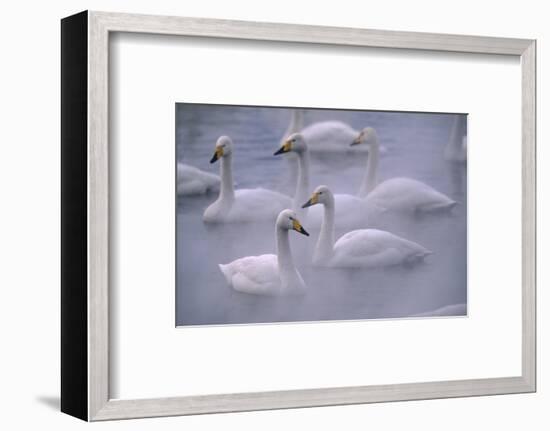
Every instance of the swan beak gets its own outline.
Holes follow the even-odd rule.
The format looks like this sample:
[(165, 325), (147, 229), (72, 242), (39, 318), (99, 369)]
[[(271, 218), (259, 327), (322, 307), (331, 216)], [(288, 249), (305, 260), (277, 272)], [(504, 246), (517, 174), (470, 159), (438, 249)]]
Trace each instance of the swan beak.
[(291, 143), (290, 141), (286, 141), (274, 154), (275, 155), (277, 155), (285, 153), (290, 152), (292, 148)]
[(214, 163), (224, 155), (224, 152), (222, 147), (217, 147), (214, 154), (211, 159), (210, 162), (210, 163)]
[(362, 143), (362, 136), (361, 134), (355, 139), (354, 139), (350, 145), (350, 146), (354, 146)]
[(318, 193), (313, 193), (312, 197), (304, 204), (303, 203), (302, 208), (306, 208), (316, 204), (318, 203)]
[(298, 232), (307, 236), (309, 236), (309, 233), (303, 228), (298, 220), (294, 219), (293, 222), (293, 230), (294, 230)]

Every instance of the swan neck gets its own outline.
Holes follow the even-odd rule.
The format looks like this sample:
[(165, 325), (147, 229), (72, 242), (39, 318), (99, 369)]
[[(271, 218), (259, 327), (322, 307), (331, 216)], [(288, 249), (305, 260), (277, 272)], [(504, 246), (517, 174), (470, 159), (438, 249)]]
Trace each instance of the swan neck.
[(286, 130), (281, 140), (280, 144), (282, 145), (291, 134), (299, 132), (303, 129), (303, 112), (300, 110), (293, 110), (292, 112), (290, 121)]
[(295, 133), (301, 131), (303, 128), (303, 112), (300, 110), (293, 110), (293, 111), (290, 124), (288, 130), (289, 134)]
[(314, 263), (320, 263), (325, 262), (332, 257), (334, 250), (334, 238), (335, 208), (334, 201), (324, 204), (324, 213), (319, 237), (314, 256)]
[(369, 149), (368, 157), (367, 161), (365, 174), (358, 194), (360, 198), (364, 198), (376, 187), (377, 183), (377, 174), (379, 158), (379, 146), (377, 138), (375, 137)]
[(294, 206), (294, 210), (299, 213), (303, 213), (301, 207), (306, 201), (308, 197), (309, 189), (309, 155), (307, 150), (302, 152), (297, 153), (298, 159), (298, 173), (297, 184), (293, 202)]
[(276, 243), (277, 251), (277, 256), (279, 268), (282, 275), (286, 274), (290, 271), (295, 271), (295, 268), (290, 247), (288, 234), (288, 230), (277, 227), (276, 230), (277, 245)]
[(232, 154), (228, 154), (221, 158), (220, 168), (220, 172), (221, 182), (219, 199), (223, 201), (230, 201), (234, 200), (235, 193), (234, 192), (234, 187), (232, 171)]
[(448, 146), (453, 148), (457, 152), (462, 150), (463, 146), (463, 136), (465, 133), (465, 126), (461, 117), (457, 116), (454, 121), (451, 132), (450, 140)]

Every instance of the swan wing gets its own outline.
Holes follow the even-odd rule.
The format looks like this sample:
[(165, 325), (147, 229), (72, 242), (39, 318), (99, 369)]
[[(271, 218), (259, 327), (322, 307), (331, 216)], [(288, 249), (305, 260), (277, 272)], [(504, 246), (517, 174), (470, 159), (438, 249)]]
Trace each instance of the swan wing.
[(420, 259), (431, 253), (427, 249), (413, 242), (400, 237), (389, 232), (375, 229), (362, 229), (349, 232), (341, 237), (334, 245), (334, 258), (337, 264), (347, 266), (381, 266), (394, 265)]
[[(315, 152), (339, 152), (362, 153), (368, 153), (368, 145), (349, 146), (356, 139), (360, 132), (344, 122), (338, 121), (324, 121), (314, 123), (306, 127), (300, 132), (304, 137), (310, 151)], [(378, 148), (381, 154), (386, 154), (387, 148), (382, 145)]]
[(281, 283), (276, 255), (270, 254), (265, 254), (258, 256), (249, 256), (238, 259), (226, 265), (220, 265), (220, 268), (230, 286), (236, 290), (244, 293), (261, 294), (276, 294), (281, 288)]
[(390, 210), (432, 211), (446, 209), (450, 209), (457, 203), (453, 200), (424, 183), (410, 178), (392, 178), (381, 183), (368, 195), (367, 199), (377, 207)]
[(419, 313), (412, 315), (415, 317), (421, 317), (444, 316), (462, 316), (467, 315), (467, 305), (464, 303), (458, 303), (460, 304), (455, 304), (444, 306), (440, 308), (430, 311)]
[(195, 167), (181, 163), (177, 163), (177, 184), (178, 194), (190, 195), (191, 194), (202, 194), (212, 190), (218, 190), (220, 186), (220, 177), (217, 175), (203, 171)]
[[(339, 229), (349, 229), (363, 227), (368, 225), (365, 202), (361, 199), (355, 196), (347, 194), (334, 194), (335, 204), (335, 226)], [(313, 229), (319, 229), (322, 223), (324, 210), (322, 205), (316, 205), (309, 208), (307, 215), (307, 227)]]
[(282, 210), (292, 206), (292, 202), (289, 197), (274, 191), (262, 188), (257, 188), (253, 189), (240, 189), (235, 192), (235, 200), (228, 216), (229, 220), (240, 221), (249, 221), (254, 220), (275, 218)]
[[(301, 133), (304, 137), (308, 145), (310, 151), (351, 151), (354, 149), (350, 145), (359, 134), (359, 132), (348, 125), (340, 121), (324, 121), (311, 124), (302, 130)], [(367, 150), (366, 146), (357, 146)]]

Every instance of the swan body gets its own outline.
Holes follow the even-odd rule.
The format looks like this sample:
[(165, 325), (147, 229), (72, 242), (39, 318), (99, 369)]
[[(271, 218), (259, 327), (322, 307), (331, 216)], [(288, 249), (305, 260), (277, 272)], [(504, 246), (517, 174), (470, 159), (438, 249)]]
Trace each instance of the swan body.
[(218, 191), (220, 187), (220, 177), (217, 175), (209, 173), (187, 164), (181, 163), (177, 163), (177, 194), (181, 196), (185, 196), (205, 194), (209, 192)]
[[(304, 128), (300, 132), (308, 144), (311, 152), (349, 152), (353, 153), (358, 152), (367, 153), (370, 149), (366, 146), (360, 147), (353, 147), (349, 145), (359, 136), (360, 131), (353, 128), (344, 122), (338, 121), (323, 121), (314, 123)], [(386, 148), (381, 146), (379, 149), (381, 153), (386, 153)]]
[(222, 136), (217, 140), (215, 153), (211, 160), (211, 164), (220, 159), (221, 185), (218, 199), (205, 209), (203, 216), (203, 222), (209, 223), (245, 222), (275, 219), (282, 210), (291, 206), (292, 202), (290, 198), (280, 193), (263, 188), (245, 189), (234, 190), (232, 171), (232, 143), (230, 137)]
[(432, 252), (418, 244), (400, 237), (389, 232), (375, 229), (363, 229), (350, 231), (334, 242), (335, 199), (328, 186), (318, 186), (309, 200), (303, 205), (307, 207), (313, 205), (322, 204), (324, 211), (323, 223), (312, 261), (315, 265), (335, 267), (346, 267), (350, 268), (359, 267), (370, 268), (414, 263), (422, 260)]
[(455, 201), (422, 182), (413, 179), (401, 177), (397, 177), (382, 182), (369, 193), (366, 199), (368, 204), (374, 208), (382, 211), (407, 212), (411, 211), (413, 212), (426, 213), (450, 210), (456, 205)]
[[(368, 217), (366, 215), (368, 208), (365, 201), (355, 196), (347, 194), (334, 194), (335, 204), (335, 224), (340, 229), (349, 229), (367, 226)], [(313, 206), (308, 209), (307, 218), (308, 229), (321, 229), (323, 218), (323, 208), (320, 206)]]
[[(324, 121), (314, 123), (301, 130), (301, 132), (309, 146), (311, 152), (348, 152), (354, 150), (349, 146), (359, 134), (359, 132), (344, 122), (338, 121)], [(365, 152), (369, 149), (365, 147), (361, 147), (356, 150)]]
[[(292, 112), (291, 119), (280, 143), (282, 145), (291, 134), (300, 132), (310, 147), (310, 152), (368, 152), (368, 147), (350, 147), (350, 144), (359, 136), (360, 132), (344, 122), (335, 120), (316, 122), (304, 127), (303, 114), (303, 110), (295, 109)], [(381, 147), (381, 152), (385, 152), (385, 148)]]
[(401, 177), (390, 179), (378, 184), (377, 177), (379, 154), (379, 146), (376, 131), (370, 127), (363, 130), (353, 145), (368, 143), (370, 151), (365, 174), (358, 195), (365, 200), (369, 208), (385, 211), (410, 212), (434, 212), (451, 210), (455, 206), (456, 202), (428, 185), (417, 180)]
[(444, 306), (440, 308), (431, 311), (420, 313), (414, 314), (413, 317), (423, 317), (446, 316), (463, 316), (467, 315), (467, 305), (464, 303), (458, 303), (460, 304), (455, 304)]
[[(294, 196), (292, 207), (300, 217), (307, 221), (308, 228), (317, 229), (321, 227), (323, 216), (323, 210), (319, 207), (308, 208), (306, 211), (302, 205), (309, 196), (309, 146), (301, 133), (293, 133), (275, 154), (296, 154), (298, 162), (298, 173), (296, 181), (296, 190)], [(355, 196), (347, 194), (337, 194), (333, 196), (337, 203), (338, 213), (337, 221), (338, 227), (343, 228), (360, 227), (365, 226), (367, 222), (365, 202), (361, 199)]]
[(347, 267), (377, 267), (416, 263), (432, 253), (418, 244), (400, 237), (389, 232), (375, 229), (363, 229), (349, 232), (340, 238), (334, 245), (334, 254), (330, 264), (332, 266)]
[(277, 218), (276, 225), (277, 254), (267, 254), (244, 257), (233, 261), (227, 264), (220, 264), (219, 267), (229, 286), (235, 290), (243, 293), (261, 295), (284, 295), (305, 293), (306, 285), (302, 277), (294, 265), (289, 243), (288, 230), (295, 230), (307, 236), (309, 235), (301, 225), (293, 211), (287, 209), (282, 211)]
[[(293, 109), (291, 115), (291, 120), (280, 141), (279, 146), (282, 146), (289, 136), (300, 131), (303, 127), (303, 111), (299, 109)], [(297, 156), (293, 153), (288, 153), (285, 157), (288, 167), (290, 176), (289, 174), (288, 184), (292, 187), (296, 184), (299, 169)]]
[(467, 130), (466, 115), (456, 115), (451, 130), (450, 137), (445, 149), (445, 159), (449, 161), (458, 162), (465, 162), (467, 157)]

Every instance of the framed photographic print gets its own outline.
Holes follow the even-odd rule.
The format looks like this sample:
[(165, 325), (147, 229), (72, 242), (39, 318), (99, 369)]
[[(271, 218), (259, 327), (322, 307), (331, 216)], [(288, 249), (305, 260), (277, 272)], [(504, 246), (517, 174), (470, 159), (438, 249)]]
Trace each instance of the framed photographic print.
[(62, 411), (86, 421), (531, 392), (536, 389), (535, 338), (535, 41), (531, 40), (88, 12), (62, 19)]

